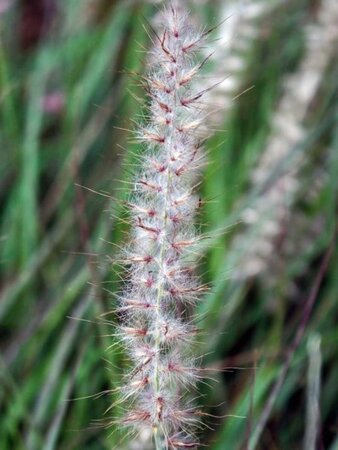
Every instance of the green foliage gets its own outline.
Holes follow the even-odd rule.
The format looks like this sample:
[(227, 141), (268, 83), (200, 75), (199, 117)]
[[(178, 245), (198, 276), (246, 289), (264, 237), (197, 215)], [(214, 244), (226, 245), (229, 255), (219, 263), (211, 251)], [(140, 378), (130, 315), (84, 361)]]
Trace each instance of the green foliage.
[[(29, 46), (24, 43), (24, 28), (29, 26), (19, 4), (0, 15), (0, 178), (0, 311), (2, 351), (0, 358), (0, 450), (123, 449), (113, 426), (104, 426), (123, 411), (121, 404), (106, 412), (115, 397), (115, 392), (97, 397), (98, 393), (115, 388), (125, 357), (114, 341), (114, 315), (101, 316), (112, 308), (121, 273), (111, 262), (125, 240), (128, 228), (122, 220), (120, 201), (127, 197), (138, 148), (128, 130), (140, 118), (144, 96), (137, 77), (146, 62), (145, 50), (151, 45), (146, 29), (157, 9), (144, 2), (61, 1), (55, 23)], [(250, 441), (267, 405), (268, 397), (284, 366), (285, 356), (302, 320), (305, 305), (327, 249), (333, 245), (336, 228), (338, 155), (337, 59), (332, 61), (321, 79), (319, 91), (307, 112), (304, 137), (276, 169), (271, 172), (265, 187), (252, 182), (252, 175), (266, 149), (275, 111), (284, 91), (286, 77), (298, 69), (304, 54), (304, 26), (313, 20), (321, 2), (305, 1), (281, 6), (259, 24), (261, 31), (243, 58), (245, 69), (241, 84), (242, 95), (236, 98), (207, 144), (209, 162), (201, 189), (204, 200), (200, 221), (202, 230), (210, 237), (202, 250), (201, 275), (212, 287), (196, 310), (203, 331), (200, 348), (205, 368), (241, 368), (210, 372), (213, 379), (200, 386), (205, 411), (221, 417), (210, 421), (213, 429), (203, 433), (201, 439), (212, 450), (254, 448)], [(318, 293), (312, 314), (258, 442), (256, 449), (300, 449), (305, 431), (308, 358), (306, 344), (308, 337), (317, 332), (321, 339), (321, 438), (325, 449), (337, 450), (338, 357), (337, 324), (338, 253), (335, 247)], [(300, 186), (288, 210), (287, 224), (282, 226), (266, 268), (253, 276), (237, 276), (256, 239), (252, 228), (243, 226), (243, 212), (277, 184), (283, 170), (291, 170), (295, 153), (306, 160), (296, 176)], [(198, 17), (215, 25), (222, 2), (209, 2), (193, 7)], [(56, 107), (43, 106), (55, 93)], [(234, 245), (239, 235), (243, 246)], [(256, 227), (261, 228), (264, 216)]]

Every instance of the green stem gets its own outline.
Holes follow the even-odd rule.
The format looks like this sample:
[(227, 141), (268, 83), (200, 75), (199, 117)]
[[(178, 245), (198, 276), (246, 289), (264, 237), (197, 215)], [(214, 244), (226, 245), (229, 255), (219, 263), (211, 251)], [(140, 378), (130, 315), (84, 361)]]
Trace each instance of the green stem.
[[(160, 316), (161, 301), (163, 294), (163, 283), (158, 288), (157, 299), (156, 304), (157, 320), (155, 342), (156, 355), (155, 357), (154, 382), (154, 392), (158, 392), (160, 387), (159, 376), (159, 370), (158, 372), (159, 363), (158, 363), (161, 344), (160, 343), (160, 328), (159, 330)], [(165, 203), (163, 219), (163, 229), (166, 230), (167, 229), (168, 207), (167, 208), (170, 185), (171, 177), (170, 171), (168, 166), (168, 173), (166, 191)], [(163, 443), (161, 438), (161, 434), (157, 426), (153, 431), (155, 446), (155, 450), (163, 450)], [(165, 244), (163, 244), (161, 248), (159, 259), (159, 266), (162, 267), (164, 262), (164, 250)]]
[(163, 450), (163, 447), (161, 437), (158, 431), (160, 430), (157, 428), (155, 428), (154, 431), (154, 436), (155, 450)]

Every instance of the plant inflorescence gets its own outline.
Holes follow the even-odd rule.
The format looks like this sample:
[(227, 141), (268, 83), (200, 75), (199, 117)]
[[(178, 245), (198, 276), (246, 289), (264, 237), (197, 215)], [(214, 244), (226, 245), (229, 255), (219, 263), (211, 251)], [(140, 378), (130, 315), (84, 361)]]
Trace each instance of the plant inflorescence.
[(194, 431), (200, 426), (201, 414), (192, 405), (189, 394), (200, 376), (200, 371), (191, 350), (197, 330), (191, 316), (192, 307), (206, 287), (200, 283), (194, 271), (196, 262), (195, 245), (200, 238), (194, 226), (194, 216), (201, 202), (195, 191), (198, 184), (198, 176), (204, 161), (201, 127), (205, 118), (200, 100), (205, 91), (194, 90), (193, 84), (204, 62), (197, 59), (197, 54), (209, 31), (197, 31), (191, 24), (188, 12), (179, 5), (172, 2), (163, 12), (162, 31), (153, 33), (153, 48), (151, 52), (150, 67), (144, 81), (149, 100), (148, 120), (138, 128), (137, 136), (144, 146), (139, 173), (135, 178), (134, 190), (128, 203), (132, 224), (130, 243), (124, 250), (123, 258), (128, 272), (126, 285), (119, 296), (120, 304), (118, 310), (121, 320), (119, 334), (131, 359), (132, 367), (127, 375), (122, 392), (122, 401), (125, 407), (122, 424), (139, 433), (147, 428), (155, 449), (192, 449), (198, 447)]

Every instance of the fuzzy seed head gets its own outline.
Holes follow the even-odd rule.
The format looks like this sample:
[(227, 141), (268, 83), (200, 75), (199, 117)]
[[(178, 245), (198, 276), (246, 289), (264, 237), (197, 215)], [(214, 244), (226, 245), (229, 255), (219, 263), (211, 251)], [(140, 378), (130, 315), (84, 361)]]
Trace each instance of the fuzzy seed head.
[(137, 137), (144, 149), (142, 168), (136, 176), (133, 192), (128, 202), (132, 226), (130, 241), (122, 257), (126, 264), (128, 280), (120, 296), (119, 311), (122, 322), (118, 332), (130, 358), (131, 370), (126, 376), (126, 384), (121, 390), (126, 411), (121, 424), (138, 431), (147, 427), (153, 431), (157, 449), (194, 449), (197, 445), (193, 434), (200, 421), (193, 408), (187, 407), (184, 400), (198, 378), (196, 365), (190, 347), (198, 329), (188, 320), (190, 308), (200, 297), (205, 289), (194, 274), (195, 245), (199, 239), (194, 228), (194, 218), (200, 202), (193, 191), (204, 163), (200, 128), (205, 119), (201, 102), (203, 92), (194, 90), (194, 82), (202, 65), (197, 60), (197, 53), (207, 33), (198, 32), (191, 26), (189, 15), (179, 4), (173, 2), (163, 13), (162, 31), (155, 33), (146, 86), (149, 103), (148, 122), (139, 126)]

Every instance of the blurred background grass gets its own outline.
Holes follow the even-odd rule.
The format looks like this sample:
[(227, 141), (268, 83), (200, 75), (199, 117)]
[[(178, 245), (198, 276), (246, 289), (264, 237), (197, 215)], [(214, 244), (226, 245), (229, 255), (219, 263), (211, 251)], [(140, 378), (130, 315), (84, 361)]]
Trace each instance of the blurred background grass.
[[(335, 0), (264, 1), (190, 1), (196, 22), (210, 26), (225, 20), (214, 33), (206, 54), (215, 51), (205, 77), (224, 81), (205, 99), (210, 108), (209, 128), (215, 129), (206, 144), (209, 161), (202, 187), (202, 198), (209, 200), (203, 205), (199, 226), (210, 238), (204, 242), (200, 276), (213, 287), (197, 308), (204, 338), (198, 350), (206, 367), (223, 369), (212, 373), (214, 380), (200, 386), (205, 411), (221, 417), (210, 420), (212, 427), (200, 437), (210, 450), (338, 449), (338, 327), (338, 256), (335, 244), (338, 178), (338, 83), (337, 46), (338, 10)], [(113, 344), (113, 324), (97, 318), (112, 308), (121, 275), (112, 262), (124, 240), (127, 226), (116, 218), (123, 214), (118, 202), (127, 195), (125, 181), (131, 180), (131, 166), (139, 149), (127, 131), (140, 116), (144, 95), (133, 73), (143, 72), (150, 43), (144, 24), (155, 23), (159, 2), (96, 0), (0, 0), (0, 109), (1, 117), (0, 140), (0, 262), (1, 284), (0, 298), (1, 344), (0, 369), (0, 450), (105, 449), (129, 447), (127, 442), (120, 443), (113, 427), (102, 427), (100, 421), (122, 413), (118, 407), (104, 415), (112, 400), (112, 395), (94, 397), (97, 393), (114, 388), (121, 375), (125, 357)], [(141, 443), (133, 442), (133, 448), (144, 448)]]

